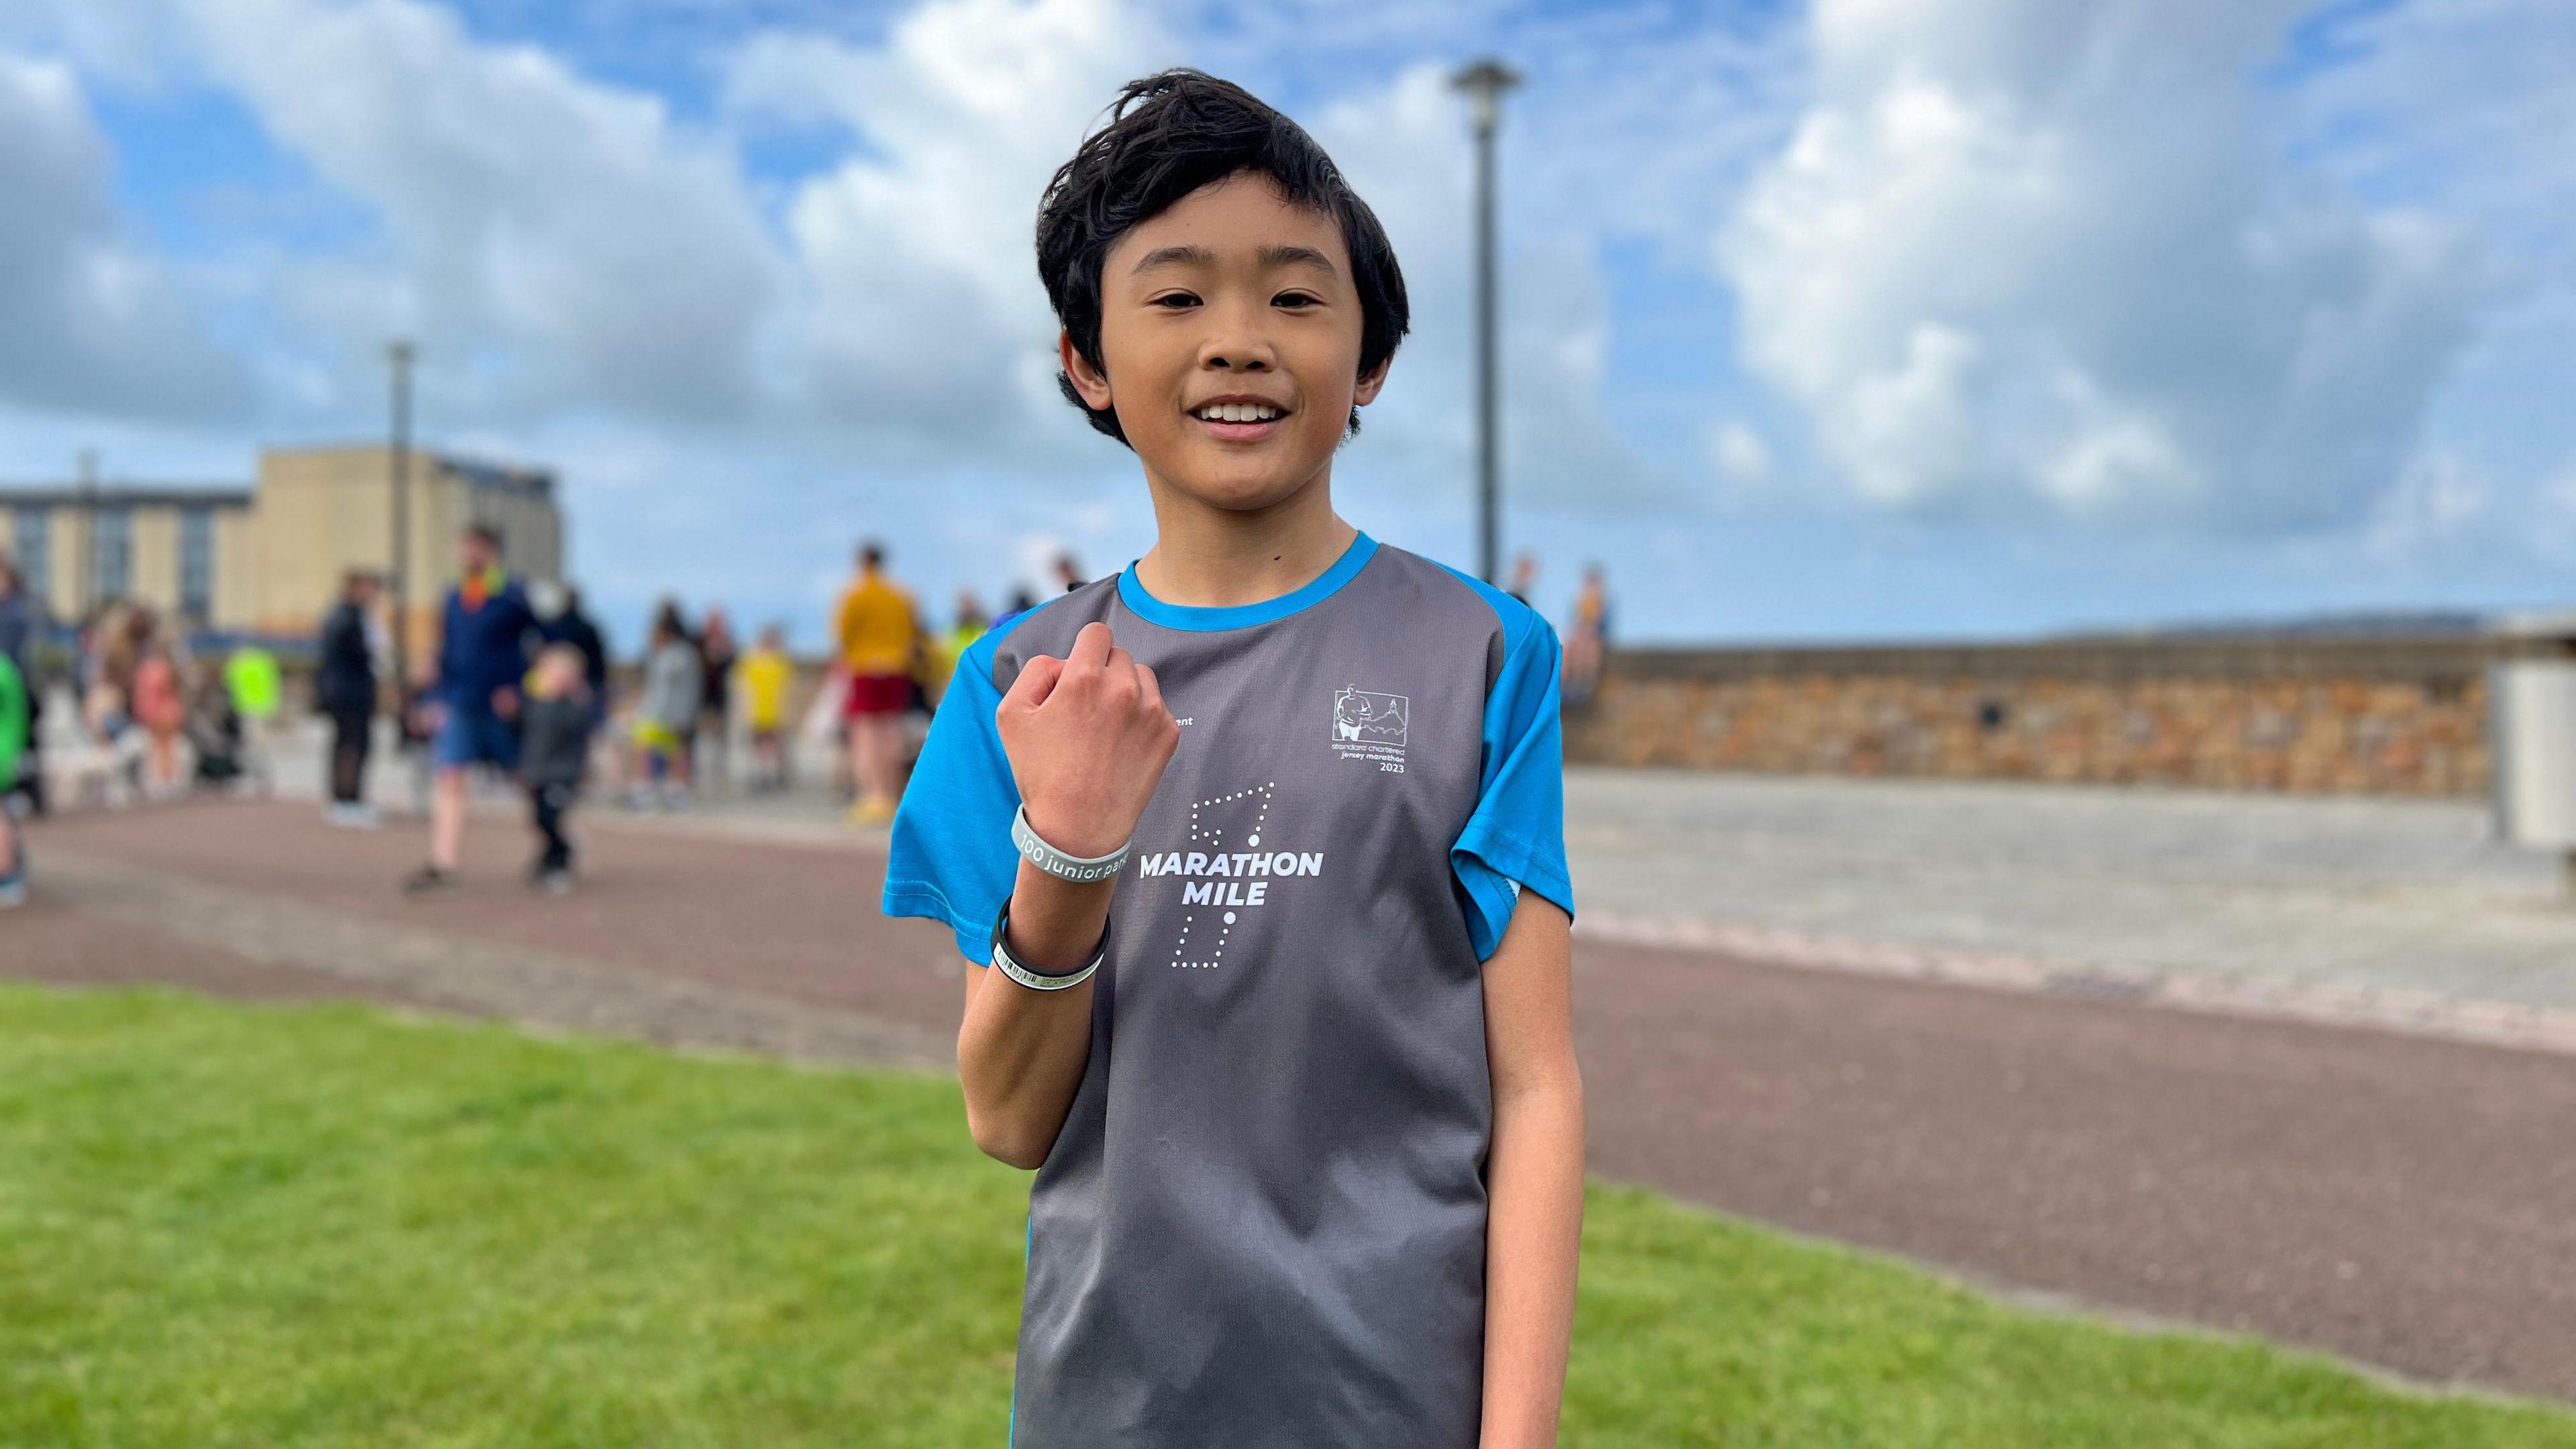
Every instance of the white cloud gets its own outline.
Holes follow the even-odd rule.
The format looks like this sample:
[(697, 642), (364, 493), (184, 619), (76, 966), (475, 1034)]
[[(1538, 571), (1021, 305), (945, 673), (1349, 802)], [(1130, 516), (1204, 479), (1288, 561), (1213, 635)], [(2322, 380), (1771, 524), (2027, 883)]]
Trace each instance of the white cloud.
[(80, 83), (68, 64), (0, 52), (0, 216), (0, 393), (17, 403), (158, 418), (202, 417), (234, 411), (249, 398), (246, 376), (205, 343), (166, 270), (126, 241), (109, 191), (113, 160), (93, 122)]
[[(422, 340), (425, 413), (511, 430), (566, 413), (621, 417), (648, 428), (762, 429), (837, 456), (862, 448), (871, 467), (913, 469), (978, 459), (1047, 476), (1094, 470), (1107, 454), (1054, 392), (1053, 322), (1030, 263), (1030, 228), (1043, 185), (1124, 80), (1187, 57), (1148, 0), (924, 0), (866, 45), (807, 28), (747, 34), (718, 63), (719, 122), (684, 124), (658, 95), (584, 74), (549, 52), (479, 39), (449, 10), (417, 0), (50, 0), (53, 35), (99, 68), (155, 85), (211, 84), (237, 97), (276, 144), (376, 220), (381, 234), (352, 246), (274, 256), (249, 269), (271, 406), (317, 421), (374, 408), (379, 344), (399, 332)], [(1441, 65), (1424, 65), (1315, 105), (1315, 128), (1380, 210), (1411, 268), (1417, 327), (1353, 470), (1415, 493), (1466, 483), (1471, 451), (1466, 127)], [(1516, 494), (1595, 502), (1643, 496), (1653, 483), (1596, 408), (1610, 335), (1592, 229), (1536, 195), (1513, 210), (1505, 351), (1506, 441)], [(765, 198), (742, 175), (738, 142), (776, 124), (842, 127), (852, 141), (846, 158)], [(1539, 160), (1530, 185), (1552, 188), (1579, 172)]]
[(402, 330), (426, 337), (431, 379), (477, 416), (506, 416), (574, 402), (681, 418), (737, 415), (752, 400), (758, 333), (781, 283), (777, 264), (727, 151), (676, 126), (659, 98), (588, 81), (539, 49), (479, 44), (449, 12), (404, 0), (177, 0), (176, 19), (194, 39), (198, 64), (246, 103), (275, 140), (380, 217), (394, 256), (360, 284), (343, 264), (310, 268), (289, 287), (311, 316), (355, 344)]
[(1741, 419), (1729, 419), (1715, 428), (1710, 437), (1709, 449), (1711, 461), (1724, 479), (1740, 485), (1760, 484), (1770, 477), (1772, 465), (1771, 450), (1759, 432)]
[(1806, 411), (1821, 450), (1860, 496), (1914, 509), (1997, 507), (2262, 529), (2330, 524), (2368, 505), (2411, 453), (2428, 398), (2465, 338), (2481, 275), (2459, 238), (2416, 217), (2363, 214), (2269, 162), (2248, 74), (2274, 50), (2295, 7), (2285, 3), (2010, 0), (1820, 0), (1812, 20), (1817, 94), (1788, 145), (1757, 178), (1718, 245), (1719, 264), (1741, 295), (1744, 361)]
[(797, 372), (807, 405), (819, 414), (850, 406), (907, 420), (927, 447), (1001, 449), (1035, 416), (1047, 422), (1028, 443), (1061, 445), (1083, 430), (1054, 390), (1054, 323), (1035, 275), (1030, 240), (1042, 188), (1122, 82), (1170, 60), (1168, 45), (1153, 24), (1119, 0), (935, 0), (903, 16), (882, 47), (863, 49), (815, 34), (767, 34), (742, 47), (726, 69), (727, 103), (740, 114), (839, 119), (862, 140), (858, 154), (794, 190), (784, 221), (800, 263)]

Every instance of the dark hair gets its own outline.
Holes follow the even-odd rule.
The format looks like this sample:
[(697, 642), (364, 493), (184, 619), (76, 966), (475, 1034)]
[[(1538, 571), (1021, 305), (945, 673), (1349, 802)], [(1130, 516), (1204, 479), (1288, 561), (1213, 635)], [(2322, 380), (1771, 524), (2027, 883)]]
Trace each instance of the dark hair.
[(862, 541), (858, 551), (858, 556), (864, 567), (873, 568), (881, 566), (886, 558), (886, 550), (880, 542), (873, 540)]
[[(1340, 225), (1363, 315), (1359, 376), (1367, 377), (1391, 358), (1409, 327), (1409, 304), (1397, 259), (1380, 223), (1320, 146), (1298, 125), (1240, 87), (1193, 69), (1175, 68), (1129, 82), (1108, 110), (1109, 124), (1089, 136), (1051, 179), (1041, 204), (1036, 227), (1037, 264), (1048, 297), (1078, 356), (1101, 369), (1101, 276), (1106, 255), (1121, 236), (1209, 183), (1249, 171), (1275, 182), (1289, 201), (1329, 216)], [(1126, 442), (1113, 409), (1092, 409), (1061, 372), (1059, 386), (1098, 431)], [(1349, 427), (1360, 426), (1356, 408)]]
[(497, 551), (503, 547), (503, 538), (498, 526), (491, 523), (478, 521), (467, 525), (462, 531), (465, 537), (477, 539)]

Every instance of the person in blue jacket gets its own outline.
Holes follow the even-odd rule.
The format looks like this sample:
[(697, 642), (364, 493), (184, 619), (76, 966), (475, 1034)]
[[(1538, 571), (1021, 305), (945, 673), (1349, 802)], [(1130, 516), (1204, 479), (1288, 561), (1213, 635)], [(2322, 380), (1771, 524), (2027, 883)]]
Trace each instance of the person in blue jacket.
[(500, 564), (502, 537), (492, 525), (476, 522), (460, 535), (461, 579), (444, 600), (436, 678), (427, 691), (435, 785), (432, 798), (429, 860), (405, 882), (406, 891), (421, 893), (445, 889), (456, 883), (465, 827), (468, 769), (479, 764), (512, 774), (518, 766), (520, 691), (540, 627), (522, 587)]

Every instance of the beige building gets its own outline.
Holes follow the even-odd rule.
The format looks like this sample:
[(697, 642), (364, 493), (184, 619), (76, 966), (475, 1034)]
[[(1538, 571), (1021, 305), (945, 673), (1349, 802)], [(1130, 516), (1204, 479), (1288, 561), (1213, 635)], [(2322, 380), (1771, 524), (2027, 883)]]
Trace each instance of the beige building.
[[(0, 485), (0, 541), (55, 619), (78, 620), (108, 601), (127, 598), (214, 630), (288, 637), (312, 634), (350, 568), (389, 569), (395, 543), (391, 449), (377, 445), (266, 450), (253, 487), (207, 487), (110, 481)], [(455, 539), (468, 523), (492, 524), (503, 536), (505, 565), (521, 578), (558, 578), (562, 567), (562, 523), (551, 472), (487, 464), (416, 448), (410, 455), (407, 548), (412, 637), (416, 651), (433, 640), (438, 603), (455, 574)]]

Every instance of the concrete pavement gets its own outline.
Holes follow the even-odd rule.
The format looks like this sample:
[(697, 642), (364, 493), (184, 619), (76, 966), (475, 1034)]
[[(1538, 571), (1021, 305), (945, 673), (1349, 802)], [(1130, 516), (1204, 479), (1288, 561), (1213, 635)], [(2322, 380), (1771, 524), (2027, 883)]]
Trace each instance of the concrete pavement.
[(2544, 1007), (2576, 1007), (2576, 906), (2564, 898), (2556, 859), (2498, 843), (2485, 806), (2473, 802), (2276, 796), (2047, 785), (1762, 777), (1651, 771), (1575, 770), (1568, 775), (1568, 840), (1582, 904), (1609, 913), (1753, 925), (1819, 937), (2023, 955), (2061, 964), (2397, 990)]
[[(2345, 1021), (2576, 1051), (2576, 912), (2554, 857), (2500, 844), (2483, 802), (2266, 795), (2087, 786), (1760, 776), (1583, 768), (1567, 772), (1568, 845), (1586, 931), (1602, 939), (1757, 955), (1771, 961), (2026, 989), (2073, 989), (2248, 1014)], [(838, 804), (814, 788), (774, 797), (729, 790), (701, 796), (695, 817), (756, 833), (820, 836), (839, 832)], [(282, 790), (309, 794), (321, 776), (319, 727), (298, 720), (275, 752)], [(375, 783), (388, 803), (408, 791), (398, 769), (378, 769)], [(829, 766), (807, 741), (800, 779), (820, 782)]]

